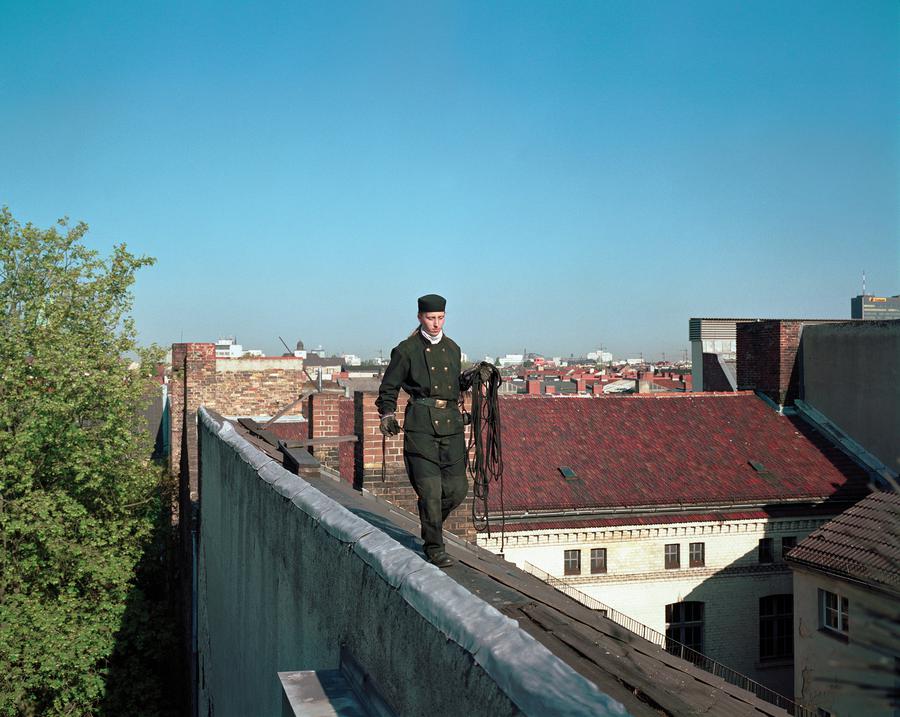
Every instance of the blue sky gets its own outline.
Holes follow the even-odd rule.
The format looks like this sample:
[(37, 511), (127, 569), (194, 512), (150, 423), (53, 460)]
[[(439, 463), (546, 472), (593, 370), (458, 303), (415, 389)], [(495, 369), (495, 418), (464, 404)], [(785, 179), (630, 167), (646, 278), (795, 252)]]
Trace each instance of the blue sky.
[(415, 297), (433, 291), (449, 297), (447, 330), (472, 357), (526, 349), (551, 354), (585, 353), (601, 344), (618, 355), (681, 356), (690, 316), (847, 317), (865, 269), (871, 292), (900, 294), (900, 4), (893, 2), (715, 2), (228, 3), (0, 2), (0, 199), (18, 219), (46, 226), (63, 214), (91, 225), (90, 244), (105, 252), (115, 242), (159, 260), (137, 283), (135, 316), (142, 341), (210, 340), (232, 333), (246, 346), (280, 353), (278, 337), (365, 355), (388, 350), (415, 325)]

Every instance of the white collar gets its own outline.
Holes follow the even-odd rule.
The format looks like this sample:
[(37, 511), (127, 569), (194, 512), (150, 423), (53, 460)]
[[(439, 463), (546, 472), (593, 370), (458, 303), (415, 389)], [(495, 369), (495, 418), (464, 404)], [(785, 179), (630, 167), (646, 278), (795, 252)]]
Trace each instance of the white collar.
[(420, 328), (420, 333), (430, 344), (434, 345), (438, 343), (442, 340), (443, 336), (443, 331), (440, 331), (436, 336), (432, 336), (425, 331), (424, 329)]

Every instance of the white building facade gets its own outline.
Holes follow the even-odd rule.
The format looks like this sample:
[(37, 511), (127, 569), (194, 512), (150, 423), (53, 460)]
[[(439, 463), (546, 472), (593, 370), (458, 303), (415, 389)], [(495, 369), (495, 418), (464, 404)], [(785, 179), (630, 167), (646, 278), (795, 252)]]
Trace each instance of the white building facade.
[(868, 717), (896, 717), (900, 712), (900, 494), (888, 492), (875, 492), (813, 533), (790, 554), (789, 562), (794, 574), (795, 650), (795, 692), (798, 699), (817, 708), (823, 717), (839, 717), (861, 715)]
[[(531, 565), (564, 581), (581, 592), (643, 624), (739, 672), (789, 698), (793, 696), (793, 678), (791, 573), (784, 561), (784, 553), (828, 519), (823, 517), (776, 519), (761, 516), (743, 519), (648, 523), (643, 520), (627, 525), (530, 530), (506, 533), (504, 557), (527, 571)], [(499, 553), (500, 540), (495, 531), (490, 539), (480, 534), (478, 544)]]

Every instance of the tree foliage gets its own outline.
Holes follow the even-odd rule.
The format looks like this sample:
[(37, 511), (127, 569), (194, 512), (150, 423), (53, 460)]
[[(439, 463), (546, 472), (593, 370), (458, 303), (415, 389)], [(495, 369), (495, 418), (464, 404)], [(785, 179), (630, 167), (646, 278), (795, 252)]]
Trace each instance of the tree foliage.
[(133, 255), (121, 244), (106, 259), (84, 245), (85, 223), (70, 226), (64, 219), (48, 230), (17, 222), (6, 207), (0, 210), (0, 482), (0, 715), (78, 715), (98, 713), (106, 696), (112, 653), (118, 646), (127, 601), (133, 598), (135, 569), (151, 537), (155, 512), (159, 512), (159, 470), (149, 462), (150, 440), (139, 409), (147, 392), (147, 378), (129, 367), (129, 357), (138, 352), (130, 313), (135, 272), (154, 260)]

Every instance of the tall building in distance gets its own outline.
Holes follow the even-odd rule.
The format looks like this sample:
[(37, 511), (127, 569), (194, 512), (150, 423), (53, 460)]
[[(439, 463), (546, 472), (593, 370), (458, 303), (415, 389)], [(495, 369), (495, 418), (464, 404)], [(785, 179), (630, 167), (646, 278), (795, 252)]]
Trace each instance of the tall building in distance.
[(900, 319), (900, 295), (885, 297), (876, 296), (869, 294), (862, 294), (851, 298), (851, 319), (883, 320)]

